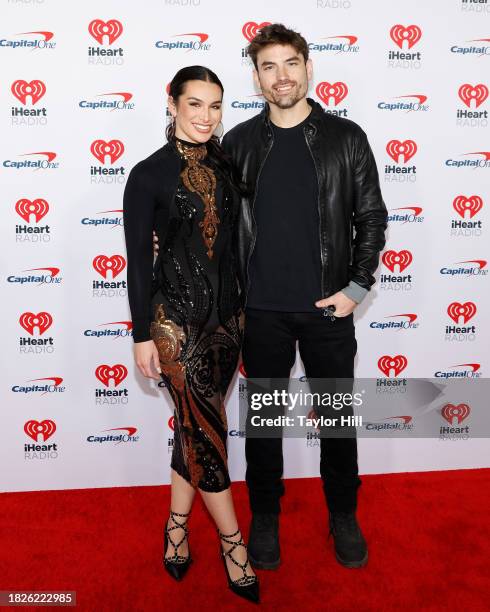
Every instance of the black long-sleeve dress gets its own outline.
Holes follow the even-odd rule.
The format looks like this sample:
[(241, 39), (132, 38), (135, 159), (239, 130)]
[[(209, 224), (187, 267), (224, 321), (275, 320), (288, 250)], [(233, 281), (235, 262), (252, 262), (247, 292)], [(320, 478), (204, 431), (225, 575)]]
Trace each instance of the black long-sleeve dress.
[[(133, 325), (133, 342), (153, 340), (157, 346), (163, 377), (174, 403), (174, 444), (171, 463), (173, 469), (195, 487), (214, 492), (226, 489), (230, 483), (227, 465), (227, 421), (224, 405), (224, 398), (236, 368), (242, 340), (242, 318), (233, 244), (239, 202), (228, 181), (208, 158), (206, 146), (175, 139), (134, 167), (129, 175), (124, 195), (124, 225), (127, 251), (128, 295)], [(160, 247), (157, 260), (153, 266), (152, 229), (158, 234)]]

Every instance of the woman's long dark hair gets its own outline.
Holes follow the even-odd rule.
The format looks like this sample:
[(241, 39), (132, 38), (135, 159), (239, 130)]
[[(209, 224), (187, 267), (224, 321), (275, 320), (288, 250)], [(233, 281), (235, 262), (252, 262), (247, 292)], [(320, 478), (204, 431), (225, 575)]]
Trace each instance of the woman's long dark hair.
[[(168, 87), (168, 93), (173, 99), (175, 103), (183, 93), (185, 85), (188, 81), (197, 80), (213, 83), (219, 86), (223, 94), (224, 88), (219, 78), (213, 71), (206, 67), (198, 65), (184, 67), (175, 74)], [(237, 171), (229, 157), (223, 150), (219, 140), (217, 136), (213, 135), (206, 143), (209, 158), (224, 177), (229, 180), (232, 185), (239, 193), (244, 194), (248, 193), (246, 186), (241, 182)], [(167, 141), (172, 142), (175, 140), (175, 120), (167, 125), (166, 132)]]

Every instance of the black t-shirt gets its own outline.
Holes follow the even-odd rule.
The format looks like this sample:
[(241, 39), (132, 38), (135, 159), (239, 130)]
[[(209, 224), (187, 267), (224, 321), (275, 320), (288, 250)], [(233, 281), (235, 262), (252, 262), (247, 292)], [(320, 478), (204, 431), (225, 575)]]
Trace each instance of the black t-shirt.
[(247, 303), (248, 308), (295, 312), (310, 312), (319, 311), (313, 303), (321, 298), (321, 264), (318, 205), (318, 181), (314, 163), (304, 132), (306, 120), (291, 128), (280, 128), (273, 124), (274, 142), (260, 174), (254, 211), (257, 227), (256, 241), (250, 262), (249, 273), (251, 283)]

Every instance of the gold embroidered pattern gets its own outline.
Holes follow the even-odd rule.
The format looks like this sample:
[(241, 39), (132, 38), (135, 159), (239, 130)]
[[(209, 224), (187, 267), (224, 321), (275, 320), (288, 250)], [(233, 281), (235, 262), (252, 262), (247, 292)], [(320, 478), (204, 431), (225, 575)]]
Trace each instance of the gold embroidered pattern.
[(204, 220), (198, 224), (202, 229), (202, 235), (207, 248), (207, 254), (210, 260), (213, 256), (213, 246), (217, 236), (218, 231), (217, 226), (220, 222), (217, 214), (217, 210), (215, 200), (216, 182), (216, 178), (212, 169), (200, 162), (207, 154), (207, 150), (205, 144), (195, 147), (187, 146), (176, 138), (176, 144), (179, 154), (186, 160), (187, 164), (181, 173), (182, 180), (185, 186), (189, 191), (197, 193), (204, 202)]

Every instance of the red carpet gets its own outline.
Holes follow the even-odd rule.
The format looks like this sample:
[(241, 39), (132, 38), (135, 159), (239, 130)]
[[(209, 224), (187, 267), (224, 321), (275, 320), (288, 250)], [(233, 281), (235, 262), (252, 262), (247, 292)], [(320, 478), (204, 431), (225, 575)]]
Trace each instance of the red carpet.
[[(278, 572), (261, 572), (262, 606), (242, 602), (228, 590), (218, 550), (218, 539), (199, 498), (190, 519), (191, 545), (195, 561), (184, 581), (177, 585), (165, 574), (161, 562), (163, 527), (167, 514), (169, 491), (167, 486), (15, 493), (1, 495), (0, 590), (77, 590), (77, 610), (97, 612), (196, 610), (271, 610), (392, 611), (476, 611), (490, 610), (490, 526), (489, 511), (490, 469), (364, 476), (358, 515), (370, 547), (370, 561), (363, 570), (346, 570), (335, 562), (331, 540), (327, 542), (327, 516), (319, 479), (287, 480), (281, 522), (283, 564)], [(232, 485), (241, 525), (247, 533), (249, 517), (245, 484)]]

